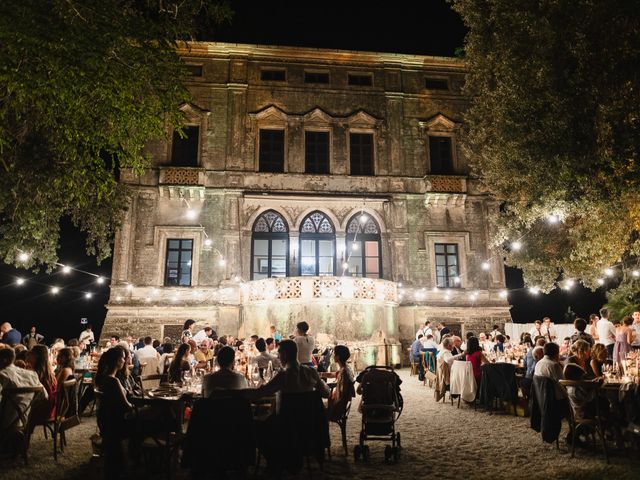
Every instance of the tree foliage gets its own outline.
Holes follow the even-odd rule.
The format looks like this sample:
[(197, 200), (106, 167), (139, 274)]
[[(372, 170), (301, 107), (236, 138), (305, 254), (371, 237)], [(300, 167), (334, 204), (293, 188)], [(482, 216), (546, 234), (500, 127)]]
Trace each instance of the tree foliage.
[(0, 255), (7, 263), (18, 263), (18, 253), (22, 251), (32, 254), (27, 265), (46, 264), (50, 266), (57, 260), (60, 218), (68, 215), (77, 227), (87, 234), (87, 252), (102, 259), (110, 255), (110, 239), (127, 206), (127, 189), (117, 182), (118, 170), (125, 167), (140, 171), (148, 165), (143, 148), (147, 140), (165, 136), (168, 124), (179, 128), (182, 119), (177, 107), (190, 98), (183, 84), (186, 72), (176, 52), (177, 42), (189, 39), (201, 26), (229, 19), (230, 11), (226, 3), (200, 0), (3, 0), (0, 5)]
[[(523, 268), (526, 283), (549, 290), (559, 278), (580, 278), (589, 286), (595, 286), (605, 267), (633, 265), (640, 249), (638, 232), (640, 223), (640, 1), (630, 0), (454, 0), (454, 6), (470, 29), (465, 42), (465, 54), (468, 70), (465, 87), (471, 99), (463, 142), (472, 160), (475, 171), (504, 207), (494, 219), (497, 245), (508, 245), (512, 240), (522, 237), (523, 248), (519, 251), (506, 251), (507, 264)], [(562, 221), (552, 226), (546, 220), (550, 214), (557, 214)]]

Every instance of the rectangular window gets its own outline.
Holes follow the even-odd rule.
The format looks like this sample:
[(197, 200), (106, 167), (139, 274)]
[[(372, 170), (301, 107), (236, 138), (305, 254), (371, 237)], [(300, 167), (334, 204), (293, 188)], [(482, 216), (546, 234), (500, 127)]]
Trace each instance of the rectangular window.
[(200, 65), (187, 64), (185, 67), (189, 75), (195, 77), (201, 77), (203, 74), (203, 67), (204, 66)]
[(191, 281), (193, 243), (192, 239), (185, 240), (179, 239), (167, 239), (165, 278), (165, 286), (191, 286)]
[(284, 172), (284, 130), (272, 130), (260, 129), (259, 164), (259, 172), (269, 172), (280, 173)]
[(365, 133), (350, 133), (350, 175), (374, 175), (374, 170), (373, 139), (373, 134)]
[(305, 173), (324, 174), (329, 173), (329, 132), (321, 132), (305, 131)]
[(453, 162), (451, 144), (451, 137), (441, 136), (429, 136), (430, 174), (450, 174), (454, 173), (453, 166)]
[(370, 74), (353, 74), (349, 73), (348, 76), (348, 85), (355, 86), (372, 86), (373, 82), (373, 76)]
[(440, 78), (425, 78), (425, 88), (432, 90), (449, 90), (448, 80)]
[(329, 72), (312, 72), (304, 71), (304, 83), (323, 84), (329, 84)]
[(261, 69), (261, 81), (279, 81), (281, 82), (286, 81), (286, 71), (283, 69)]
[(458, 244), (440, 244), (436, 243), (434, 246), (435, 250), (436, 270), (436, 285), (441, 288), (454, 287), (460, 287), (460, 282), (455, 280), (459, 278)]
[(171, 157), (171, 164), (175, 166), (198, 167), (199, 126), (185, 126), (183, 128), (182, 135), (175, 129), (173, 133)]

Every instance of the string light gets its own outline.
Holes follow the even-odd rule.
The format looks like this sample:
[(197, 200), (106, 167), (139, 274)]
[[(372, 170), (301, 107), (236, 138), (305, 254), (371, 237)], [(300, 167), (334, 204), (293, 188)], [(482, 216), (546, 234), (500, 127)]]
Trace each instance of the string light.
[(538, 295), (540, 293), (540, 289), (537, 287), (529, 287), (529, 292), (533, 295)]
[(615, 272), (613, 268), (609, 267), (604, 269), (604, 273), (607, 277), (611, 277), (614, 276)]
[(490, 270), (490, 263), (488, 261), (484, 261), (481, 265), (482, 270), (486, 271)]
[(30, 257), (29, 253), (25, 252), (21, 252), (18, 256), (18, 260), (22, 262), (26, 262), (28, 261)]
[(553, 224), (555, 224), (559, 222), (559, 220), (560, 220), (558, 215), (554, 213), (555, 214), (550, 214), (547, 218), (548, 223)]
[(342, 267), (345, 271), (346, 270), (349, 268), (349, 263), (345, 261), (345, 262), (342, 263)]
[(637, 278), (640, 277), (640, 270), (635, 269), (635, 270), (632, 271), (632, 276)]
[(115, 300), (117, 301), (115, 302), (120, 302), (122, 301), (122, 297), (120, 296), (116, 296)]
[(92, 297), (92, 293), (90, 292), (86, 292), (85, 294), (85, 298), (88, 299), (90, 299)]
[(128, 291), (132, 291), (134, 289), (134, 285), (132, 284), (127, 284), (127, 287), (126, 287)]
[(351, 247), (353, 251), (357, 251), (359, 249), (359, 245), (355, 242), (352, 242), (352, 243)]
[(60, 292), (60, 288), (56, 286), (53, 286), (51, 289), (51, 293), (55, 295), (59, 293)]
[(567, 290), (571, 289), (575, 285), (575, 281), (572, 279), (568, 279), (564, 281), (564, 286), (563, 288)]
[(453, 280), (456, 285), (460, 284), (461, 282), (461, 277), (459, 276), (455, 276)]
[(188, 209), (187, 210), (185, 216), (187, 219), (192, 220), (196, 219), (198, 215), (196, 211), (194, 209), (190, 208)]
[(22, 286), (25, 282), (26, 281), (22, 278), (18, 278), (16, 279), (16, 283), (18, 286)]
[(506, 299), (508, 296), (508, 291), (506, 290), (501, 290), (499, 293), (499, 297), (503, 299)]
[(209, 238), (205, 238), (204, 243), (204, 245), (208, 247), (212, 245), (213, 241)]
[(226, 261), (225, 259), (221, 257), (218, 262), (218, 264), (221, 268), (222, 267), (226, 266)]
[(368, 216), (365, 214), (361, 214), (359, 218), (359, 220), (361, 224), (365, 224), (368, 220)]
[(602, 286), (603, 285), (605, 284), (605, 280), (602, 278), (598, 278), (597, 281), (598, 285)]
[(69, 274), (71, 271), (71, 267), (64, 265), (62, 269), (62, 272), (65, 274)]
[(511, 249), (514, 251), (520, 251), (522, 247), (522, 242), (521, 242), (517, 240), (511, 243)]
[(97, 283), (99, 284), (103, 284), (105, 280), (102, 276), (98, 276), (96, 280)]

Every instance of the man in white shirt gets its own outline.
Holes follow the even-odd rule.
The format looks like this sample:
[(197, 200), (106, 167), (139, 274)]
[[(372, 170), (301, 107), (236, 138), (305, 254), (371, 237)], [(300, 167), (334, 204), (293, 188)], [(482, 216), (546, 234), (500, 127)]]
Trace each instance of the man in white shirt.
[(205, 326), (204, 328), (200, 330), (193, 336), (193, 341), (194, 339), (199, 346), (203, 340), (210, 338), (213, 334), (213, 329), (209, 326)]
[[(12, 347), (0, 349), (0, 399), (2, 395), (5, 388), (37, 387), (41, 387), (41, 392), (36, 394), (36, 402), (41, 398), (46, 400), (48, 395), (35, 372), (18, 367), (13, 363), (15, 360), (15, 352)], [(13, 408), (5, 408), (0, 414), (0, 431), (11, 425), (16, 421), (17, 413)], [(24, 410), (32, 400), (34, 394), (21, 394), (16, 396), (17, 402), (21, 410)], [(23, 426), (19, 419), (15, 426)]]
[(534, 371), (534, 376), (540, 376), (549, 378), (554, 380), (555, 396), (557, 401), (566, 398), (566, 391), (559, 385), (559, 380), (563, 379), (563, 371), (560, 363), (559, 348), (558, 344), (552, 342), (548, 342), (543, 346), (544, 357), (536, 363)]
[(451, 351), (453, 347), (453, 339), (449, 337), (442, 340), (442, 348), (439, 353), (437, 359), (439, 364), (446, 362), (450, 367), (454, 361), (461, 358), (466, 354), (462, 353), (457, 355), (453, 355)]
[(501, 335), (503, 333), (499, 330), (499, 326), (497, 325), (493, 325), (493, 330), (490, 332), (489, 337), (492, 341), (495, 341), (497, 335)]
[(438, 344), (436, 343), (432, 334), (430, 334), (422, 338), (423, 344), (423, 349), (438, 349)]
[(539, 320), (535, 320), (534, 325), (530, 331), (529, 332), (532, 341), (535, 342), (537, 338), (537, 337), (541, 336), (546, 338), (544, 335), (542, 327), (542, 322)]
[(553, 341), (557, 338), (555, 330), (551, 321), (550, 317), (543, 317), (543, 324), (541, 330), (544, 337), (549, 341)]
[(92, 330), (92, 326), (91, 324), (87, 324), (85, 330), (82, 331), (79, 337), (79, 342), (83, 342), (88, 345), (91, 344), (95, 343), (95, 340), (94, 333)]
[(602, 308), (600, 311), (600, 320), (597, 321), (596, 327), (598, 335), (598, 343), (605, 345), (608, 353), (608, 357), (612, 359), (615, 340), (615, 328), (612, 322), (609, 321), (609, 312), (607, 308)]
[(157, 351), (152, 345), (152, 337), (148, 336), (143, 339), (144, 346), (136, 351), (137, 356), (140, 363), (145, 365), (143, 369), (143, 374), (156, 374), (158, 367), (159, 358), (160, 356)]

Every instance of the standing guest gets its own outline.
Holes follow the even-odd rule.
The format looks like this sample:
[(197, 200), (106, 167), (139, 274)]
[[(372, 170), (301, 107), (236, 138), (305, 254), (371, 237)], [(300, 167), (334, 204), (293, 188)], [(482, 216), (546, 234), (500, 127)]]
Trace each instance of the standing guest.
[(598, 334), (598, 342), (606, 346), (609, 358), (613, 358), (613, 353), (616, 336), (616, 331), (614, 325), (609, 320), (609, 310), (603, 307), (600, 311), (600, 319), (597, 323), (596, 326)]
[(467, 361), (471, 362), (475, 380), (479, 390), (480, 383), (482, 374), (481, 365), (489, 362), (484, 354), (477, 337), (470, 337), (467, 341), (467, 347), (465, 352), (466, 360)]
[(21, 343), (22, 338), (22, 334), (17, 330), (13, 328), (9, 322), (4, 322), (0, 327), (0, 335), (1, 333), (0, 343), (3, 343), (12, 347)]
[(66, 381), (74, 378), (75, 358), (72, 349), (68, 347), (66, 347), (59, 350), (56, 357), (56, 371), (55, 371), (57, 383), (62, 384)]
[(577, 318), (574, 322), (574, 327), (576, 331), (570, 338), (571, 345), (578, 340), (583, 340), (587, 342), (592, 348), (595, 342), (593, 338), (589, 333), (585, 333), (587, 326), (587, 321), (582, 318)]
[(556, 400), (561, 400), (566, 398), (566, 391), (559, 385), (559, 380), (563, 379), (563, 370), (560, 361), (560, 352), (559, 345), (553, 342), (547, 342), (544, 347), (544, 356), (541, 360), (537, 362), (534, 371), (534, 376), (540, 376), (549, 378), (554, 381), (555, 396)]
[(201, 344), (202, 340), (209, 339), (215, 333), (211, 327), (209, 326), (205, 326), (204, 328), (200, 330), (193, 336), (193, 340), (196, 341), (197, 344)]
[(33, 346), (43, 343), (44, 336), (36, 332), (36, 326), (31, 326), (30, 333), (26, 335), (22, 338), (22, 342), (30, 351)]
[(501, 335), (502, 334), (500, 330), (498, 325), (493, 325), (491, 333), (489, 334), (489, 338), (495, 341), (497, 335)]
[(633, 341), (631, 346), (634, 351), (640, 349), (640, 310), (635, 310), (632, 315), (633, 320), (633, 324), (631, 326), (634, 332)]
[(538, 336), (544, 336), (543, 334), (542, 325), (542, 321), (538, 320), (534, 320), (534, 325), (532, 328), (529, 332), (530, 337), (535, 340)]
[(554, 341), (557, 337), (556, 333), (555, 328), (552, 323), (550, 317), (544, 317), (543, 320), (542, 330), (543, 334), (547, 339), (549, 341)]
[(592, 313), (589, 317), (588, 332), (594, 340), (594, 342), (598, 343), (599, 337), (598, 339), (597, 327), (597, 323), (599, 319), (598, 315)]
[(57, 395), (57, 387), (58, 383), (54, 374), (49, 357), (49, 353), (47, 347), (43, 345), (34, 345), (27, 354), (26, 360), (27, 368), (36, 373), (47, 394), (48, 398), (46, 402), (42, 402), (33, 406), (32, 416), (30, 419), (33, 425), (39, 425), (45, 423), (55, 415), (55, 411)]
[[(42, 387), (38, 375), (34, 372), (18, 367), (14, 364), (15, 356), (15, 352), (13, 348), (9, 347), (0, 348), (0, 395), (2, 395), (2, 390), (6, 388), (19, 387)], [(21, 420), (16, 418), (15, 410), (7, 408), (0, 412), (0, 431), (4, 431), (9, 425), (22, 426)], [(16, 399), (22, 410), (26, 409), (28, 405), (33, 399), (33, 394), (20, 394)], [(36, 401), (43, 399), (47, 400), (48, 396), (44, 387), (42, 391), (36, 394)], [(4, 443), (5, 438), (0, 438), (0, 443)]]
[(273, 355), (275, 355), (274, 351), (275, 351), (276, 346), (276, 342), (274, 338), (270, 337), (265, 340), (267, 351), (269, 353)]
[(224, 346), (219, 351), (216, 360), (220, 368), (217, 372), (210, 373), (204, 376), (202, 387), (202, 396), (209, 399), (217, 391), (240, 390), (248, 388), (247, 380), (243, 375), (234, 371), (235, 353), (232, 347)]
[(201, 343), (198, 350), (195, 354), (196, 368), (206, 368), (208, 363), (208, 362), (212, 361), (214, 357), (213, 352), (210, 348), (209, 339), (204, 338)]
[(622, 322), (616, 329), (616, 336), (613, 353), (613, 363), (621, 363), (625, 361), (627, 355), (631, 350), (631, 345), (634, 340), (634, 330), (630, 327), (633, 323), (633, 318), (629, 316), (625, 316), (622, 321)]
[(184, 344), (185, 343), (193, 337), (193, 331), (195, 323), (195, 321), (191, 319), (188, 319), (184, 322), (183, 329), (181, 336), (181, 340)]
[(439, 325), (439, 330), (440, 338), (442, 338), (446, 335), (451, 333), (450, 329), (443, 323), (441, 322)]
[(469, 331), (465, 333), (465, 341), (461, 346), (462, 350), (466, 350), (468, 340), (472, 337), (476, 336), (475, 335), (473, 332)]
[(158, 364), (160, 356), (157, 351), (152, 345), (153, 341), (152, 337), (146, 336), (143, 340), (144, 346), (136, 350), (136, 354), (139, 362), (147, 365), (143, 368), (143, 372), (145, 375), (150, 374), (155, 374), (158, 368)]
[(600, 343), (596, 343), (593, 348), (591, 354), (590, 366), (593, 373), (596, 378), (603, 376), (603, 365), (607, 363), (608, 354), (605, 346)]
[(190, 352), (190, 345), (187, 343), (182, 343), (179, 347), (168, 369), (168, 379), (170, 383), (181, 383), (183, 372), (190, 371), (190, 365), (188, 359)]
[(282, 337), (282, 335), (280, 331), (278, 331), (275, 325), (271, 325), (270, 328), (270, 335), (274, 340), (276, 344), (276, 345), (281, 341)]
[(313, 337), (308, 334), (309, 326), (307, 322), (303, 321), (297, 324), (294, 341), (297, 347), (298, 362), (301, 364), (313, 367), (312, 354), (315, 347), (315, 341)]
[(95, 338), (94, 333), (92, 330), (92, 326), (91, 324), (87, 324), (85, 328), (81, 333), (79, 337), (79, 341), (82, 342), (86, 343), (88, 345), (94, 344), (95, 342)]

